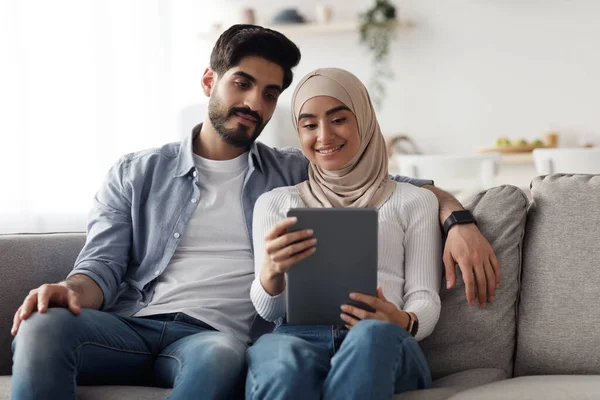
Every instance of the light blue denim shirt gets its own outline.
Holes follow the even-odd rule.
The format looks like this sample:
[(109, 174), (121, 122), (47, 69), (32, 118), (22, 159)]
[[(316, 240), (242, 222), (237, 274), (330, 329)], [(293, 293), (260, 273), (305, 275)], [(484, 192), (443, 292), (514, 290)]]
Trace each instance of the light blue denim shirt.
[[(125, 155), (110, 169), (104, 183), (96, 194), (87, 227), (87, 240), (75, 263), (74, 270), (68, 275), (81, 274), (89, 276), (98, 284), (104, 295), (103, 310), (126, 316), (135, 315), (152, 297), (156, 280), (169, 264), (188, 222), (195, 211), (201, 194), (199, 188), (193, 157), (193, 143), (200, 132), (200, 124), (181, 142), (171, 143), (158, 148)], [(276, 150), (256, 141), (248, 153), (249, 167), (244, 180), (242, 195), (242, 203), (248, 238), (251, 244), (253, 210), (255, 202), (261, 194), (278, 187), (295, 185), (307, 179), (308, 162), (299, 149)], [(417, 185), (432, 184), (432, 181), (395, 177), (397, 181), (409, 182)]]

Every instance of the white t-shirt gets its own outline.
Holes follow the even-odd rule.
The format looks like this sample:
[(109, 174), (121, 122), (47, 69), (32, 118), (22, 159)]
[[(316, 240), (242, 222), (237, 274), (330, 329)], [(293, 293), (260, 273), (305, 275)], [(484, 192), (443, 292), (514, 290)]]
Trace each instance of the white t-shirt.
[[(441, 306), (439, 295), (442, 275), (441, 250), (441, 234), (438, 219), (438, 200), (432, 192), (406, 183), (396, 183), (396, 188), (390, 198), (378, 210), (378, 285), (382, 287), (385, 297), (399, 308), (417, 314), (419, 321), (419, 329), (416, 339), (421, 340), (431, 334), (439, 318)], [(255, 255), (255, 278), (251, 290), (251, 299), (258, 313), (266, 320), (275, 321), (285, 317), (285, 291), (277, 296), (271, 296), (265, 291), (260, 282), (260, 272), (265, 254), (264, 236), (267, 230), (286, 217), (287, 211), (291, 208), (306, 207), (295, 187), (283, 187), (264, 194), (256, 201), (253, 223), (253, 232)]]
[(220, 331), (232, 333), (245, 342), (249, 340), (249, 330), (255, 311), (249, 299), (249, 291), (254, 276), (253, 259), (242, 209), (242, 188), (248, 165), (248, 153), (244, 154), (232, 160), (218, 161), (205, 159), (195, 155), (195, 162), (198, 173), (198, 184), (200, 191), (198, 205), (167, 268), (158, 278), (153, 297), (149, 305), (138, 312), (135, 316), (145, 316), (165, 313), (180, 312), (203, 321)]

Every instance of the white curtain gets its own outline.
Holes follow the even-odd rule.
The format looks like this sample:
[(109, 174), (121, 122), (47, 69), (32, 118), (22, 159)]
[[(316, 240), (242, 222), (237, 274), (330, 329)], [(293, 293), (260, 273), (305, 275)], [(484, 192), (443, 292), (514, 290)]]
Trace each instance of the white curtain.
[[(0, 0), (0, 233), (75, 231), (84, 231), (93, 196), (109, 167), (123, 154), (180, 139), (178, 113), (173, 96), (171, 2), (158, 0)], [(201, 71), (196, 71), (198, 82)]]

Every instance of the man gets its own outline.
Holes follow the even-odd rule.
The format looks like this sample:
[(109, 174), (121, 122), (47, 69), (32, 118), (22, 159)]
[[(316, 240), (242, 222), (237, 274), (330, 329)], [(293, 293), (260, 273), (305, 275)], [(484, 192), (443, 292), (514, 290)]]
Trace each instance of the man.
[[(173, 387), (170, 399), (184, 399), (200, 393), (206, 398), (232, 398), (237, 383), (243, 385), (245, 356), (254, 309), (248, 295), (253, 276), (251, 225), (254, 201), (264, 192), (280, 186), (294, 185), (306, 179), (307, 161), (298, 150), (275, 150), (254, 141), (273, 114), (279, 96), (292, 82), (292, 69), (300, 61), (300, 52), (294, 44), (278, 32), (250, 25), (235, 25), (222, 34), (212, 51), (210, 64), (202, 78), (202, 90), (210, 99), (205, 121), (180, 143), (171, 143), (160, 148), (126, 155), (112, 167), (105, 182), (96, 195), (88, 226), (87, 240), (68, 278), (61, 283), (44, 285), (31, 291), (15, 314), (12, 331), (14, 360), (11, 395), (13, 399), (74, 398), (77, 384), (131, 384)], [(453, 249), (448, 258), (475, 254), (483, 260), (493, 254), (474, 224), (452, 227), (446, 245)], [(441, 217), (462, 207), (444, 192), (431, 187), (441, 200)], [(422, 185), (428, 181), (411, 181)]]

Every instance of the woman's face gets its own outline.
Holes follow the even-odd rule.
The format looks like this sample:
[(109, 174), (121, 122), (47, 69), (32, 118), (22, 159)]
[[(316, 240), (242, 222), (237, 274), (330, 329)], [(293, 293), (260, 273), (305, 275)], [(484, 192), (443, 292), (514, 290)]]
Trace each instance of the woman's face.
[(298, 119), (298, 132), (303, 152), (310, 161), (325, 170), (334, 171), (344, 168), (357, 153), (360, 147), (360, 139), (356, 117), (347, 106), (337, 99), (329, 96), (317, 96), (306, 101), (302, 107)]

